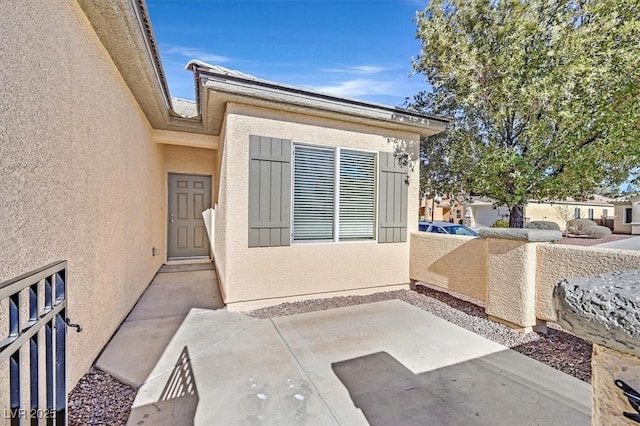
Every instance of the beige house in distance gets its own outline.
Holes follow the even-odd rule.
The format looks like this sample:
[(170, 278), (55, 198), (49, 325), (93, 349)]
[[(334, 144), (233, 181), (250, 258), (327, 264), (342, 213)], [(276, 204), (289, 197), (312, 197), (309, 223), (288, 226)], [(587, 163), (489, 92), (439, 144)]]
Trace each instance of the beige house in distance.
[[(61, 259), (68, 262), (67, 314), (85, 330), (81, 333), (68, 333), (69, 390), (86, 371), (163, 264), (174, 258), (213, 258), (224, 301), (229, 309), (247, 309), (289, 300), (409, 287), (409, 234), (417, 229), (419, 167), (408, 167), (417, 157), (420, 138), (443, 132), (449, 120), (362, 101), (340, 98), (260, 79), (193, 60), (188, 66), (195, 76), (196, 103), (170, 97), (144, 1), (115, 0), (59, 2), (0, 2), (2, 80), (0, 102), (0, 242), (0, 283)], [(0, 317), (7, 317), (6, 307), (0, 304)], [(408, 161), (398, 162), (397, 152)]]
[(464, 218), (464, 205), (454, 200), (448, 199), (436, 199), (424, 197), (420, 199), (419, 217), (424, 219), (426, 221), (442, 221), (458, 223)]
[[(531, 199), (524, 209), (525, 222), (530, 222), (536, 220), (544, 220), (557, 223), (563, 230), (566, 225), (565, 219), (585, 218), (593, 220), (604, 226), (613, 227), (613, 219), (618, 217), (619, 213), (614, 211), (614, 200), (600, 195), (594, 195), (593, 199), (585, 201), (577, 201), (569, 199), (563, 201), (541, 202)], [(437, 200), (421, 198), (418, 215), (426, 220), (441, 220), (447, 222), (461, 223), (465, 221), (470, 226), (476, 228), (490, 227), (499, 219), (509, 222), (509, 208), (502, 206), (495, 207), (493, 201), (482, 198), (476, 198), (467, 204), (446, 199), (442, 200)], [(430, 215), (433, 207), (433, 219)]]
[(618, 233), (640, 235), (640, 194), (636, 194), (614, 199), (612, 203), (615, 207), (614, 232)]

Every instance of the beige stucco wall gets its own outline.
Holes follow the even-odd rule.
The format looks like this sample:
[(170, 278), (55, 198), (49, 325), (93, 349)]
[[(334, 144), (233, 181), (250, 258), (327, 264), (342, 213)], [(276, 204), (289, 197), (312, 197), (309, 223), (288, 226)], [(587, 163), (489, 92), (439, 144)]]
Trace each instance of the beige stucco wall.
[[(260, 299), (270, 299), (409, 283), (409, 242), (380, 244), (376, 242), (320, 243), (293, 244), (287, 247), (248, 248), (248, 147), (250, 134), (289, 139), (302, 143), (379, 151), (394, 151), (394, 145), (388, 138), (413, 140), (416, 155), (419, 138), (417, 134), (387, 131), (383, 129), (235, 104), (227, 104), (222, 172), (218, 202), (221, 210), (220, 223), (225, 229), (221, 231), (216, 228), (215, 252), (223, 251), (227, 261), (216, 260), (222, 267), (221, 281), (226, 303), (234, 303)], [(409, 232), (416, 230), (418, 205), (418, 168), (410, 173), (408, 216)]]
[(564, 278), (595, 275), (607, 272), (619, 270), (638, 269), (640, 265), (640, 252), (628, 250), (620, 250), (552, 244), (545, 244), (537, 246), (536, 285), (536, 316), (540, 319), (556, 321), (557, 317), (553, 306), (552, 295), (555, 284)]
[(536, 324), (535, 307), (536, 298), (535, 289), (536, 249), (537, 243), (504, 239), (488, 238), (487, 243), (487, 302), (486, 311), (489, 315), (525, 328), (531, 327)]
[(613, 232), (623, 234), (631, 234), (631, 223), (625, 223), (625, 211), (627, 208), (631, 208), (631, 203), (627, 204), (616, 204), (615, 209), (614, 228)]
[(410, 237), (410, 279), (438, 286), (486, 302), (486, 240), (481, 238), (475, 238), (453, 235), (446, 235), (424, 232), (413, 232)]
[(485, 309), (489, 315), (521, 327), (530, 327), (536, 325), (536, 320), (557, 321), (552, 299), (553, 290), (557, 282), (565, 278), (594, 275), (619, 270), (637, 269), (640, 265), (640, 251), (620, 250), (507, 240), (503, 239), (469, 239), (459, 236), (415, 232), (411, 235), (410, 276), (412, 280), (425, 282), (488, 302)]
[(217, 168), (213, 186), (214, 190), (214, 198), (212, 199), (216, 212), (214, 226), (213, 256), (220, 290), (223, 300), (226, 300), (225, 289), (224, 284), (226, 280), (226, 250), (225, 246), (226, 240), (227, 198), (227, 183), (228, 161), (226, 157), (226, 116), (223, 121), (220, 138), (223, 143), (216, 153), (216, 160)]
[(57, 260), (65, 259), (69, 261), (68, 316), (83, 326), (83, 333), (69, 332), (69, 383), (72, 387), (84, 373), (148, 284), (162, 263), (162, 256), (152, 256), (152, 246), (164, 251), (165, 241), (163, 237), (165, 203), (162, 147), (151, 142), (151, 129), (133, 97), (75, 1), (31, 1), (22, 2), (0, 1), (0, 55), (2, 66), (0, 77), (0, 176), (0, 282)]
[(640, 358), (630, 354), (624, 353), (602, 346), (594, 344), (592, 360), (592, 384), (593, 392), (592, 425), (630, 425), (637, 424), (623, 416), (623, 412), (636, 413), (622, 392), (614, 383), (615, 380), (621, 380), (636, 390), (640, 390)]
[[(616, 204), (615, 208), (614, 231), (615, 233), (628, 234), (640, 234), (640, 200), (635, 200), (635, 201), (622, 204)], [(630, 208), (632, 209), (632, 223), (625, 223), (626, 213), (626, 209)]]

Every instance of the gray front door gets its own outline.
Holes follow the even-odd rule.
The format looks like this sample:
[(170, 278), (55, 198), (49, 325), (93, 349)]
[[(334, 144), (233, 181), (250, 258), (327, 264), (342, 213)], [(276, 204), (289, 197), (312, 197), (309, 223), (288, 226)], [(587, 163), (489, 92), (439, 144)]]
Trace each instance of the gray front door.
[(209, 256), (209, 242), (203, 218), (202, 212), (211, 207), (211, 176), (176, 174), (169, 174), (168, 235), (168, 258), (175, 258)]

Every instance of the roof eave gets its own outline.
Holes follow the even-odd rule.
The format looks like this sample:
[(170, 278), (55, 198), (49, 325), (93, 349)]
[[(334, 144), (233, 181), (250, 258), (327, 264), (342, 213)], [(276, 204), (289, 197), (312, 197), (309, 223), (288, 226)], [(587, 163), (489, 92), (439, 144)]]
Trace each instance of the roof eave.
[[(174, 118), (180, 116), (173, 111), (167, 84), (144, 0), (77, 0), (80, 6), (87, 17), (98, 37), (113, 61), (152, 127), (159, 129), (165, 129), (171, 126)], [(178, 120), (173, 126), (180, 125)]]
[[(206, 130), (215, 134), (219, 134), (225, 102), (235, 102), (270, 107), (292, 112), (304, 111), (316, 115), (340, 119), (344, 121), (367, 121), (367, 124), (418, 133), (422, 136), (430, 136), (445, 130), (451, 119), (431, 116), (397, 108), (322, 94), (303, 89), (256, 80), (250, 80), (203, 71), (197, 64), (190, 63), (188, 68), (192, 70), (199, 80), (197, 102)], [(207, 105), (213, 105), (212, 111), (208, 111)], [(210, 93), (215, 94), (212, 99)]]

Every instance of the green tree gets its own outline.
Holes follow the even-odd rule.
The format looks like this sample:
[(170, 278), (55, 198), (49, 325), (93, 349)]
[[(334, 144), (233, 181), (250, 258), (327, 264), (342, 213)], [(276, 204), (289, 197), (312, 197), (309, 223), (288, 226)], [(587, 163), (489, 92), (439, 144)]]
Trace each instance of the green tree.
[(584, 199), (601, 185), (620, 185), (640, 162), (640, 4), (637, 0), (431, 0), (425, 10), (417, 15), (417, 37), (422, 43), (421, 53), (413, 62), (414, 71), (427, 77), (428, 89), (407, 102), (410, 108), (453, 117), (454, 123), (449, 130), (423, 141), (421, 149), (424, 192), (446, 194), (452, 191), (488, 197), (510, 208), (510, 227), (523, 227), (522, 211), (527, 200)]

